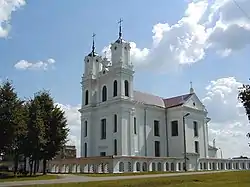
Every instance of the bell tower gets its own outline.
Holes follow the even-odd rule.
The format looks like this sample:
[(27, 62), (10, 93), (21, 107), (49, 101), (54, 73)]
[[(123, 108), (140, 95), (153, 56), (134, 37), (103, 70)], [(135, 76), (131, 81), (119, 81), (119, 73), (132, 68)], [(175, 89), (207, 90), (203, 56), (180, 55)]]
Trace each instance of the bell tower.
[(90, 53), (86, 56), (84, 60), (85, 64), (85, 68), (83, 77), (82, 78), (82, 106), (87, 106), (95, 102), (96, 98), (95, 94), (96, 88), (95, 80), (98, 78), (99, 69), (101, 61), (102, 61), (102, 57), (95, 52), (95, 36), (96, 36), (93, 32), (92, 39), (93, 37), (92, 45), (92, 49)]
[(122, 24), (123, 20), (121, 18), (118, 23), (119, 24), (118, 35), (118, 39), (116, 39), (116, 41), (111, 44), (111, 55), (112, 67), (109, 69), (114, 72), (115, 77), (113, 77), (113, 89), (118, 91), (115, 97), (119, 97), (125, 99), (132, 100), (133, 98), (133, 78), (134, 74), (133, 65), (130, 58), (130, 52), (131, 46), (130, 48), (130, 43), (126, 41), (123, 39), (122, 28)]
[(93, 33), (92, 38), (93, 38), (92, 47), (92, 51), (86, 56), (84, 60), (85, 62), (85, 74), (84, 72), (85, 77), (91, 78), (95, 80), (98, 75), (100, 63), (102, 59), (102, 57), (98, 55), (95, 51), (95, 35), (96, 37), (95, 33)]
[(119, 25), (119, 31), (118, 38), (115, 42), (111, 44), (111, 57), (112, 65), (117, 66), (121, 66), (129, 68), (131, 66), (132, 66), (130, 59), (130, 50), (131, 48), (129, 42), (126, 42), (122, 37), (122, 24), (123, 20), (121, 18), (118, 23)]

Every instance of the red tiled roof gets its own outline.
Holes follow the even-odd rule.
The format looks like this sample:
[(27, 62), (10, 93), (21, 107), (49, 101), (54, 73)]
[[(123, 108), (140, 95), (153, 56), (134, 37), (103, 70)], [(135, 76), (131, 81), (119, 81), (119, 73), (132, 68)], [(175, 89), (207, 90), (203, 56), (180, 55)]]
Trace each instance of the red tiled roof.
[(134, 100), (138, 102), (150, 105), (153, 105), (165, 108), (165, 104), (163, 98), (151, 94), (138, 91), (134, 91)]
[(168, 108), (179, 106), (183, 105), (193, 94), (192, 93), (190, 94), (186, 94), (178, 96), (165, 99), (164, 98), (165, 107)]
[(134, 91), (134, 100), (139, 102), (151, 105), (160, 106), (158, 107), (168, 108), (180, 106), (186, 102), (192, 95), (193, 94), (186, 94), (174, 97), (168, 98), (161, 98), (161, 97), (146, 93), (145, 93), (138, 91)]

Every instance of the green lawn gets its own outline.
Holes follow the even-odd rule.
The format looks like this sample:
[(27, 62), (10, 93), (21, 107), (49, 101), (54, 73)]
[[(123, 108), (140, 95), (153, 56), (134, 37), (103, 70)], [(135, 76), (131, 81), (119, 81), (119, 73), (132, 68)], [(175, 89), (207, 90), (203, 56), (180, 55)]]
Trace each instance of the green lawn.
[[(119, 176), (127, 176), (142, 175), (159, 174), (177, 173), (182, 173), (185, 171), (173, 172), (169, 172), (171, 171), (166, 172), (158, 171), (153, 171), (149, 172), (136, 172), (120, 173), (72, 173), (75, 175), (81, 176), (98, 177), (102, 177)], [(207, 170), (203, 171), (187, 171), (190, 172), (211, 172)]]
[(151, 178), (127, 180), (107, 181), (100, 182), (76, 183), (61, 184), (47, 185), (40, 185), (26, 186), (29, 187), (250, 187), (250, 171), (242, 171), (240, 172), (231, 172), (208, 174), (183, 176), (169, 177)]
[(0, 178), (0, 182), (16, 181), (32, 180), (42, 180), (57, 179), (58, 177), (59, 176), (53, 175), (43, 175), (29, 176), (19, 175), (15, 177), (13, 173), (9, 172), (8, 173), (6, 172), (3, 174), (7, 175), (3, 178)]

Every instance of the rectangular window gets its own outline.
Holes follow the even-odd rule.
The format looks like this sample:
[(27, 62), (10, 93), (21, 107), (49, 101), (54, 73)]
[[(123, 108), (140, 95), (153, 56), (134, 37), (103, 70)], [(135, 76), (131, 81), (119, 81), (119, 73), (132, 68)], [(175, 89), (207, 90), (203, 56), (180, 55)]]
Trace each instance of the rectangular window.
[(101, 139), (106, 139), (106, 119), (102, 119), (101, 122)]
[(115, 138), (114, 143), (114, 155), (117, 155), (117, 140)]
[(197, 137), (198, 137), (198, 125), (196, 121), (193, 121), (194, 131), (194, 136)]
[(155, 141), (155, 157), (160, 157), (160, 141)]
[(85, 121), (84, 124), (84, 137), (87, 137), (87, 121)]
[(134, 134), (137, 134), (137, 130), (136, 117), (134, 117)]
[(197, 141), (195, 141), (195, 153), (199, 153), (199, 142)]
[(160, 121), (154, 120), (154, 136), (160, 136), (159, 122)]
[(106, 156), (106, 152), (100, 152), (100, 156), (104, 156), (102, 157)]
[(87, 157), (87, 143), (84, 143), (84, 157)]
[(172, 136), (178, 136), (178, 121), (176, 120), (171, 122)]
[(114, 133), (117, 132), (117, 115), (115, 113), (114, 118)]

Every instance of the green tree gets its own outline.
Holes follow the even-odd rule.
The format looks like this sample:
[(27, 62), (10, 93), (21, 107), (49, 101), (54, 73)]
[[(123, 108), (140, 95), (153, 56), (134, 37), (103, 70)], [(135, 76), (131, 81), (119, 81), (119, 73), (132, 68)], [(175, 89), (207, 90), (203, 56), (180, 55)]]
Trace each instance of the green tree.
[(25, 151), (25, 156), (30, 158), (29, 159), (30, 171), (30, 175), (32, 174), (32, 170), (34, 170), (34, 175), (36, 172), (36, 161), (40, 159), (41, 157), (41, 151), (42, 153), (46, 142), (45, 137), (45, 128), (42, 116), (42, 111), (38, 101), (35, 99), (31, 99), (31, 100), (27, 102), (28, 112), (28, 117), (27, 124), (28, 130), (26, 138), (25, 143), (27, 147)]
[(25, 145), (25, 138), (27, 135), (27, 116), (28, 118), (26, 111), (25, 106), (23, 101), (20, 101), (13, 112), (14, 118), (13, 123), (14, 121), (14, 125), (13, 132), (12, 141), (10, 149), (11, 149), (14, 160), (14, 164), (15, 168), (14, 173), (16, 174), (17, 169), (18, 167), (18, 163), (21, 157), (22, 159), (24, 162), (24, 167), (26, 163), (26, 160), (24, 160), (24, 152), (26, 148), (27, 145)]
[(23, 141), (22, 138), (26, 135), (27, 131), (26, 120), (26, 115), (23, 103), (25, 103), (23, 101), (19, 99), (17, 95), (11, 82), (7, 80), (7, 81), (3, 83), (4, 84), (0, 86), (0, 152), (12, 157), (14, 160), (14, 173), (16, 173), (18, 165), (19, 158), (22, 152), (23, 145)]
[[(244, 87), (240, 88), (238, 97), (243, 105), (245, 109), (245, 111), (249, 121), (250, 121), (250, 85), (246, 85), (248, 84), (244, 85), (242, 86)], [(250, 137), (250, 132), (246, 135), (249, 139)], [(249, 144), (250, 146), (250, 143)]]
[(63, 111), (57, 106), (55, 104), (49, 92), (45, 91), (41, 91), (36, 94), (35, 99), (38, 101), (41, 108), (42, 113), (42, 117), (45, 128), (45, 143), (43, 149), (42, 155), (43, 163), (43, 174), (46, 174), (47, 166), (47, 161), (48, 161), (54, 158), (58, 153), (65, 145), (67, 141), (67, 138), (69, 130), (67, 127), (67, 122), (64, 111)]

